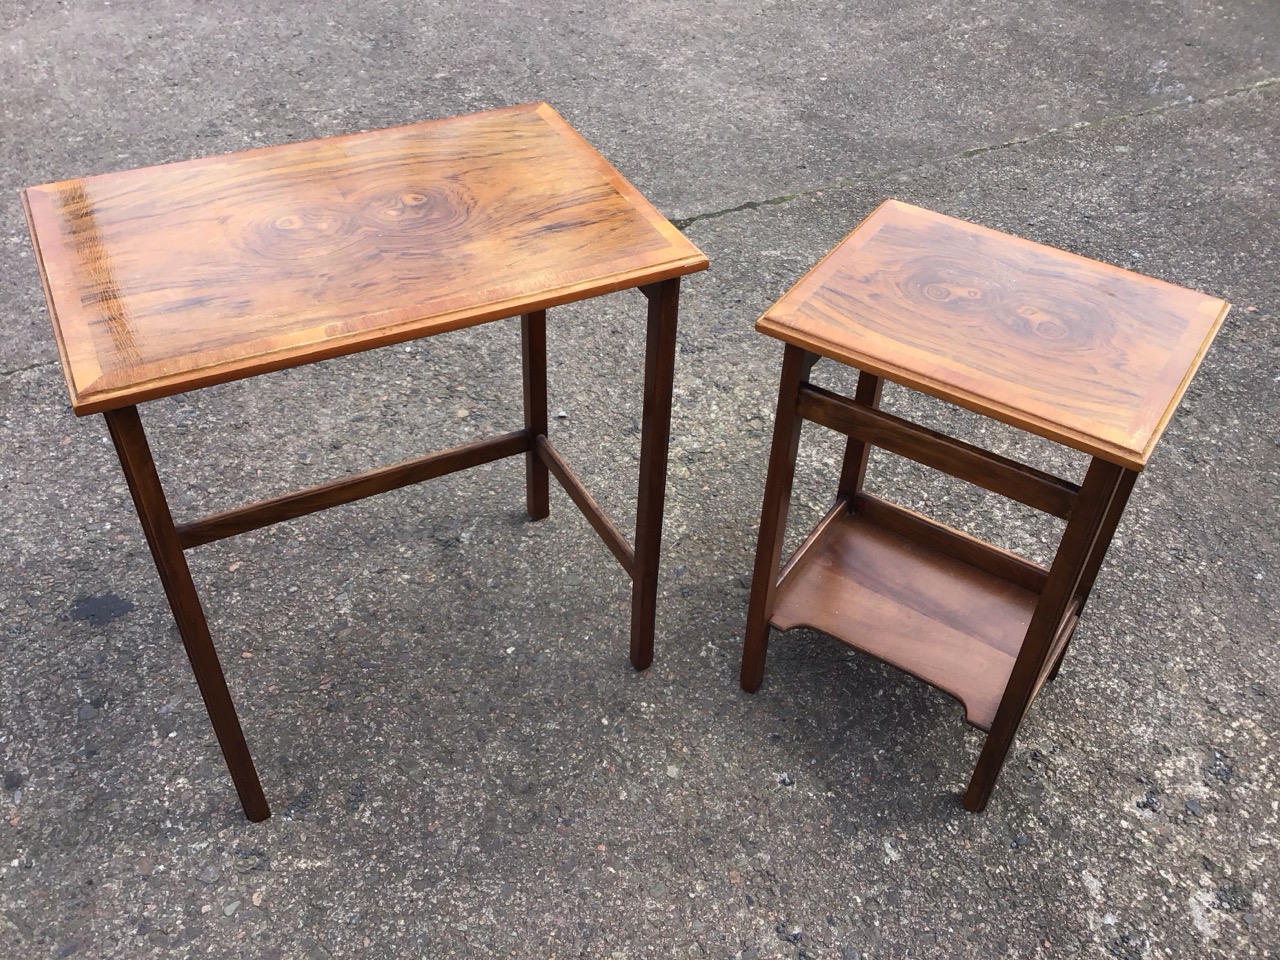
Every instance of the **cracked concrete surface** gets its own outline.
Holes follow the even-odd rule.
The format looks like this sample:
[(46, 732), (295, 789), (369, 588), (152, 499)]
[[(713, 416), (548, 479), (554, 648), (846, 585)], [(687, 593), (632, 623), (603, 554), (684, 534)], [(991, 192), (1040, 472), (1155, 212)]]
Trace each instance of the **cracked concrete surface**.
[[(1277, 955), (1277, 529), (1280, 361), (1277, 272), (1280, 10), (1272, 1), (1127, 3), (816, 2), (439, 5), (91, 0), (36, 5), (22, 0), (0, 7), (0, 426), (0, 533), (0, 957), (1122, 957), (1264, 957)], [(526, 521), (519, 462), (502, 463), (193, 551), (190, 559), (275, 816), (260, 826), (242, 820), (100, 420), (70, 415), (16, 190), (30, 183), (546, 99), (710, 255), (711, 269), (684, 284), (656, 660), (643, 675), (626, 665), (628, 582), (566, 498), (555, 492), (548, 521)], [(1224, 296), (1235, 306), (1140, 483), (1060, 679), (1034, 705), (987, 812), (970, 816), (957, 803), (981, 743), (951, 700), (811, 632), (774, 636), (764, 688), (749, 696), (735, 682), (781, 348), (752, 331), (752, 320), (887, 195)], [(517, 330), (503, 323), (150, 403), (142, 409), (175, 512), (188, 517), (507, 429), (519, 419)], [(623, 530), (632, 524), (642, 297), (622, 294), (550, 315), (551, 402), (555, 443)], [(875, 485), (1036, 558), (1051, 548), (1054, 526), (898, 461), (874, 462)], [(1010, 455), (1071, 474), (1080, 460), (928, 400), (888, 390), (889, 406)], [(792, 539), (827, 506), (840, 449), (807, 428), (793, 506)]]
[[(1193, 97), (1131, 113), (1107, 117), (1091, 121), (1080, 121), (1070, 126), (1069, 131), (1079, 131), (1102, 125), (1118, 123), (1181, 108), (1195, 102), (1215, 102), (1269, 87), (1280, 81), (1278, 78), (1267, 78), (1239, 88), (1207, 96), (1199, 100)], [(806, 191), (786, 194), (762, 200), (749, 200), (721, 210), (710, 211), (672, 220), (682, 231), (697, 222), (783, 203), (805, 196), (819, 194), (823, 191), (852, 184), (852, 179), (845, 179)], [(971, 147), (960, 151), (959, 156), (965, 158), (977, 157), (989, 152), (1025, 146), (1045, 138), (1060, 135), (1063, 131), (1055, 127), (1034, 135), (1017, 138), (1000, 143)], [(911, 168), (899, 166), (888, 168), (863, 175), (856, 179), (872, 179), (906, 172)]]

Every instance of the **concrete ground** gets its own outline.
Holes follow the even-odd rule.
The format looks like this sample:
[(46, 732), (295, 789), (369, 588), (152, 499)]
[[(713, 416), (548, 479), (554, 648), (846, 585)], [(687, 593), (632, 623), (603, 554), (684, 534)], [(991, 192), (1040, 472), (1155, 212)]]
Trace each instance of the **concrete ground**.
[[(0, 7), (0, 534), (0, 957), (222, 957), (1265, 957), (1280, 954), (1277, 823), (1280, 662), (1276, 648), (1280, 209), (1280, 7), (1272, 0), (899, 2), (521, 3), (7, 0)], [(628, 582), (562, 493), (547, 522), (527, 522), (518, 460), (193, 551), (193, 566), (275, 816), (259, 826), (242, 819), (101, 422), (70, 415), (16, 190), (50, 180), (532, 101), (548, 100), (710, 256), (712, 267), (685, 284), (656, 661), (643, 675), (626, 663)], [(1031, 709), (988, 811), (969, 815), (957, 803), (982, 741), (950, 699), (813, 633), (775, 637), (762, 691), (744, 695), (735, 680), (781, 348), (752, 330), (754, 317), (882, 199), (893, 196), (1226, 297), (1235, 306), (1142, 479), (1062, 675)], [(143, 410), (176, 511), (187, 515), (407, 457), (518, 423), (516, 331), (511, 322), (150, 403)], [(624, 528), (632, 519), (642, 301), (634, 292), (551, 314), (553, 438)], [(875, 462), (875, 485), (1042, 558), (1055, 532), (1022, 513), (890, 460)], [(888, 404), (993, 446), (1058, 466), (1052, 450), (891, 390)], [(831, 495), (838, 447), (807, 431), (792, 530), (797, 536)]]

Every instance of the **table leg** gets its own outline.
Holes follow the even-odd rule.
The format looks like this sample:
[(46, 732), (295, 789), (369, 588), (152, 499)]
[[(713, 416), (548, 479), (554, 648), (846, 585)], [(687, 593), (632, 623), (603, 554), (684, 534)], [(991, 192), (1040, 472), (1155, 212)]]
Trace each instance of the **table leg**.
[(754, 693), (762, 682), (770, 628), (769, 623), (773, 608), (802, 422), (797, 410), (800, 386), (807, 382), (817, 356), (788, 343), (784, 353), (770, 457), (767, 473), (759, 535), (752, 579), (740, 680), (741, 689)]
[(643, 289), (649, 298), (644, 375), (642, 428), (637, 506), (630, 651), (631, 663), (636, 670), (645, 670), (652, 663), (663, 515), (664, 510), (680, 284), (679, 278), (673, 278)]
[[(872, 444), (851, 435), (847, 439), (838, 491), (838, 495), (850, 501), (862, 490)], [(854, 403), (876, 409), (880, 402), (884, 381), (879, 377), (861, 370), (855, 390)]]
[(1088, 572), (1096, 573), (1106, 546), (1099, 542), (1112, 517), (1112, 505), (1124, 486), (1126, 469), (1094, 457), (1082, 485), (1078, 502), (1064, 533), (979, 759), (963, 799), (964, 806), (975, 813), (984, 809), (1019, 726), (1030, 704), (1054, 637)]
[[(1081, 614), (1096, 580), (1137, 478), (1139, 471), (1125, 470), (1091, 553), (1085, 565), (1076, 593), (1078, 602), (1077, 613)], [(1047, 678), (1050, 682), (1055, 679), (1060, 669), (1070, 642), (1070, 638), (1064, 644)]]
[(532, 520), (545, 519), (549, 514), (549, 475), (547, 465), (539, 456), (536, 450), (538, 436), (546, 436), (548, 427), (547, 396), (546, 311), (535, 311), (521, 317), (522, 366), (525, 427), (532, 436), (532, 448), (525, 454), (526, 466), (526, 492), (527, 510)]
[(135, 405), (105, 412), (105, 418), (149, 546), (209, 716), (247, 818), (252, 821), (263, 821), (271, 814), (242, 731), (191, 576)]

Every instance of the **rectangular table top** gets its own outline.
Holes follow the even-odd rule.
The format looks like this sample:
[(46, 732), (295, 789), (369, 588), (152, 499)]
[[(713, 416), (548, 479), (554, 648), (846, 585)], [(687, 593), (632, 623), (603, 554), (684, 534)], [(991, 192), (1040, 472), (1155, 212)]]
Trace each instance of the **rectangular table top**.
[(1133, 469), (1142, 469), (1230, 307), (1221, 299), (890, 199), (881, 205), (756, 322), (761, 332)]
[(74, 411), (85, 414), (492, 320), (706, 269), (707, 259), (547, 104), (532, 104), (473, 115), (60, 182), (27, 189), (23, 197)]

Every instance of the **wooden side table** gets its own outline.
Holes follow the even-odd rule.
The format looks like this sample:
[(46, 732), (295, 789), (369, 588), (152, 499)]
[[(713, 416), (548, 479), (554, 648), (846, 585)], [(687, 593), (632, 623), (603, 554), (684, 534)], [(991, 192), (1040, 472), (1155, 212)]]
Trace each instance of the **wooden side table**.
[[(525, 456), (527, 509), (533, 520), (548, 516), (548, 476), (554, 474), (633, 580), (631, 660), (637, 670), (651, 663), (668, 443), (680, 276), (707, 268), (707, 259), (546, 104), (533, 104), (475, 115), (50, 184), (24, 191), (26, 209), (73, 410), (80, 415), (103, 412), (201, 692), (247, 818), (265, 820), (270, 811), (246, 744), (183, 552), (198, 545), (509, 456)], [(189, 522), (174, 524), (136, 407), (142, 401), (513, 316), (521, 318), (524, 426), (506, 434)], [(550, 307), (636, 287), (649, 299), (639, 489), (634, 547), (601, 510), (546, 437), (546, 311)]]
[[(1019, 724), (1043, 683), (1055, 676), (1134, 484), (1229, 308), (1219, 299), (891, 200), (884, 203), (757, 321), (757, 329), (786, 343), (744, 646), (741, 686), (752, 692), (762, 683), (769, 628), (812, 627), (914, 675), (961, 701), (968, 722), (989, 734), (963, 801), (973, 811), (984, 809)], [(870, 448), (886, 449), (1066, 520), (1063, 538), (1048, 569), (866, 492), (863, 484)], [(1081, 485), (1069, 482), (878, 410), (882, 381), (889, 380), (1082, 451), (1093, 457)], [(835, 504), (779, 573), (779, 565), (800, 429), (806, 419), (848, 436)], [(853, 399), (810, 385), (809, 371), (821, 356), (860, 369)]]

